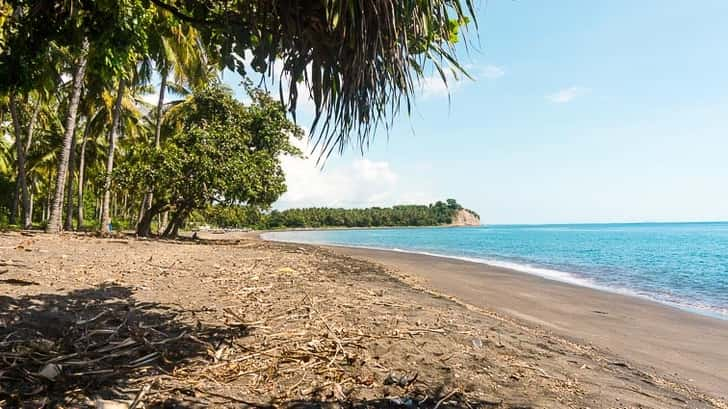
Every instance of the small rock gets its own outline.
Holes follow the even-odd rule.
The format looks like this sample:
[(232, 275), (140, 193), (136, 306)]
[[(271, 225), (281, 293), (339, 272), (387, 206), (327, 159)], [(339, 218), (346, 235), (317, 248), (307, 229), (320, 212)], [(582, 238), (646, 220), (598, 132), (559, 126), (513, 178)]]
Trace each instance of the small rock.
[(472, 344), (475, 349), (480, 349), (483, 347), (483, 343), (481, 339), (479, 338), (475, 338), (472, 340)]
[(62, 366), (55, 364), (51, 363), (45, 365), (38, 374), (40, 376), (48, 380), (53, 381), (62, 373)]
[(401, 387), (406, 387), (410, 385), (415, 382), (418, 376), (418, 372), (411, 376), (405, 375), (398, 375), (394, 372), (390, 372), (384, 380), (383, 383), (385, 385), (397, 385)]

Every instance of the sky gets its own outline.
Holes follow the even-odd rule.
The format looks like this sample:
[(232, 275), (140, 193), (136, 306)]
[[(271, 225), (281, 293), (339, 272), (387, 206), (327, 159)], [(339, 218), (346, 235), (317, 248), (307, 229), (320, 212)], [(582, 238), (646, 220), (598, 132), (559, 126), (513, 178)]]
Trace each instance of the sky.
[[(460, 54), (475, 80), (450, 81), (448, 90), (435, 74), (425, 78), (412, 115), (400, 114), (389, 134), (380, 131), (364, 156), (355, 148), (329, 159), (322, 170), (313, 159), (284, 158), (288, 190), (273, 207), (280, 208), (318, 206), (359, 207), (405, 203), (426, 203), (451, 197), (479, 213), (484, 224), (676, 221), (728, 220), (728, 37), (727, 1), (612, 1), (606, 2), (481, 0), (478, 9), (479, 31), (469, 35), (471, 47)], [(305, 129), (310, 119), (310, 107), (304, 101), (297, 120)], [(224, 80), (234, 87), (238, 78), (228, 75)]]

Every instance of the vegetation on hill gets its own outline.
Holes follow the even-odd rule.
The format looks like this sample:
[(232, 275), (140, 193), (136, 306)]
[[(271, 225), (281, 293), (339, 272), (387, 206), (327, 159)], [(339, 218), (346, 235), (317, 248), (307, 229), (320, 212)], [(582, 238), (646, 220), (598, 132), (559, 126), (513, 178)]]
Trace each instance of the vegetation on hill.
[[(431, 72), (465, 74), (454, 53), (459, 31), (474, 17), (472, 0), (354, 2), (350, 1), (170, 0), (6, 0), (0, 2), (0, 225), (10, 224), (20, 228), (45, 227), (48, 232), (94, 228), (103, 232), (134, 227), (141, 235), (156, 230), (173, 235), (186, 216), (203, 207), (232, 201), (266, 210), (285, 188), (278, 162), (280, 154), (292, 151), (278, 136), (300, 134), (284, 117), (295, 112), (299, 94), (311, 99), (315, 108), (312, 129), (316, 149), (323, 158), (354, 139), (363, 149), (376, 128), (384, 130), (402, 106), (409, 109), (419, 81)], [(253, 102), (245, 107), (233, 104), (230, 95), (222, 97), (224, 113), (232, 113), (233, 121), (224, 120), (215, 109), (197, 111), (188, 108), (218, 87), (223, 70), (277, 80), (280, 102), (251, 89)]]
[(449, 199), (445, 202), (440, 201), (427, 205), (400, 205), (387, 208), (375, 207), (356, 209), (330, 208), (299, 208), (280, 211), (274, 210), (268, 213), (262, 213), (252, 208), (236, 206), (214, 206), (209, 208), (204, 212), (198, 215), (197, 222), (206, 222), (218, 227), (253, 227), (261, 229), (294, 228), (345, 227), (419, 226), (433, 226), (451, 224), (454, 213), (463, 209), (477, 216), (475, 212), (463, 208), (455, 199)]

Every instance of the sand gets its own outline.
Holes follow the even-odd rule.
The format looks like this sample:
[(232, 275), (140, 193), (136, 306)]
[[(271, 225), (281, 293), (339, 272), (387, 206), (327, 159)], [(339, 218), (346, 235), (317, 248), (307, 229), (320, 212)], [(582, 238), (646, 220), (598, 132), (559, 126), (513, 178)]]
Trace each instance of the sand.
[[(440, 284), (424, 279), (424, 274), (435, 274), (445, 261), (395, 255), (384, 265), (341, 254), (347, 250), (260, 241), (241, 234), (237, 240), (207, 242), (136, 240), (130, 237), (100, 239), (86, 236), (0, 233), (0, 407), (91, 408), (101, 398), (127, 404), (139, 396), (145, 408), (259, 407), (402, 408), (728, 408), (728, 404), (703, 385), (632, 360), (562, 329), (535, 324), (504, 309), (508, 302), (469, 302), (435, 291)], [(523, 298), (529, 285), (514, 280), (513, 293)], [(483, 281), (463, 278), (463, 287)], [(386, 256), (368, 252), (361, 257)], [(600, 307), (611, 316), (616, 310)], [(695, 353), (712, 354), (713, 348)], [(209, 235), (228, 240), (229, 235)]]
[(503, 268), (446, 258), (399, 252), (337, 247), (333, 250), (344, 254), (378, 262), (425, 279), (428, 286), (452, 295), (467, 303), (501, 312), (581, 342), (585, 342), (614, 353), (658, 373), (696, 386), (703, 390), (724, 398), (728, 398), (728, 321), (696, 314), (644, 299), (577, 286)]

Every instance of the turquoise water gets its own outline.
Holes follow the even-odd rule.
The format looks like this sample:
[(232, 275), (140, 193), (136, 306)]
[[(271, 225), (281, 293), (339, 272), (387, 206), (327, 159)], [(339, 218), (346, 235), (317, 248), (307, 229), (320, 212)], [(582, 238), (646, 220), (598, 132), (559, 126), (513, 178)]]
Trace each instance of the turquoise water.
[(501, 225), (473, 228), (425, 228), (278, 232), (265, 234), (267, 239), (298, 242), (367, 247), (439, 255), (510, 268), (560, 281), (644, 297), (728, 320), (728, 222), (710, 223), (581, 224), (577, 225)]

